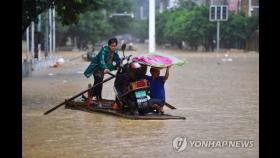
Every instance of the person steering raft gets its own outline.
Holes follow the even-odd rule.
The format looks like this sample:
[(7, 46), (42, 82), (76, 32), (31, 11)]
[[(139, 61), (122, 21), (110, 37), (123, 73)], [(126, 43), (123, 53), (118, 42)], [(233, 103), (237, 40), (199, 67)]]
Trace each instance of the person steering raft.
[[(89, 66), (88, 66), (84, 72), (84, 74), (88, 79), (92, 74), (94, 78), (94, 86), (99, 83), (103, 81), (104, 77), (104, 74), (117, 69), (116, 65), (120, 60), (120, 58), (116, 49), (118, 44), (118, 42), (116, 38), (112, 38), (108, 40), (108, 45), (104, 45), (99, 52), (94, 58), (93, 57)], [(101, 101), (102, 99), (102, 90), (103, 84), (99, 84), (98, 86), (94, 87), (94, 88), (91, 92), (91, 96), (95, 96), (96, 98), (98, 107), (102, 107)], [(92, 98), (87, 98), (90, 99)]]

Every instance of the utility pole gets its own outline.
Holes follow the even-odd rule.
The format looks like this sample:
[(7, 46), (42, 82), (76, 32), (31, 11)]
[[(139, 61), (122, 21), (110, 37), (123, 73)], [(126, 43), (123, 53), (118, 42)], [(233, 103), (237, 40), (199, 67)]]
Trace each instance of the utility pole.
[(143, 10), (143, 6), (140, 6), (140, 19), (143, 20), (144, 19)]
[(39, 14), (38, 17), (37, 32), (38, 32), (37, 37), (37, 41), (38, 41), (36, 46), (34, 47), (37, 47), (37, 59), (40, 60), (41, 58), (41, 48), (42, 44), (41, 41), (42, 43), (41, 36), (41, 14)]
[(49, 33), (49, 47), (50, 53), (54, 52), (52, 50), (52, 11), (50, 7), (48, 11), (49, 15), (49, 30), (50, 28), (48, 35)]
[(48, 31), (49, 33), (48, 21), (48, 17), (46, 12), (45, 17), (45, 32), (44, 39), (45, 37), (44, 44), (45, 58), (49, 55), (49, 37), (48, 39), (49, 36)]
[(251, 17), (252, 13), (251, 15), (252, 12), (251, 11), (252, 1), (250, 0), (248, 2), (248, 16)]
[(27, 61), (29, 61), (30, 51), (29, 37), (29, 25), (26, 30), (26, 41), (27, 55)]
[(149, 53), (155, 52), (155, 0), (149, 0)]
[(53, 29), (52, 27), (53, 35), (53, 41), (52, 39), (53, 43), (53, 50), (52, 48), (53, 52), (55, 52), (55, 48), (56, 44), (55, 39), (55, 5), (52, 9), (52, 19)]
[(34, 23), (32, 20), (31, 25), (31, 55), (32, 53), (31, 57), (33, 57), (31, 59), (33, 63), (34, 59)]
[(38, 18), (37, 31), (40, 32), (41, 32), (41, 13), (40, 15), (39, 13)]
[(217, 52), (219, 52), (220, 44), (220, 21), (217, 21)]

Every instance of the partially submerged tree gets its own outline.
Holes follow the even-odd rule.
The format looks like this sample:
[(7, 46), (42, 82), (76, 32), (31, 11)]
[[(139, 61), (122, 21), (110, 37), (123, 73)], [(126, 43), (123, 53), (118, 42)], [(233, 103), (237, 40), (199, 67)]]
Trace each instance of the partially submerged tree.
[(222, 43), (225, 47), (226, 48), (244, 48), (245, 46), (246, 39), (248, 39), (257, 28), (259, 23), (258, 18), (257, 16), (247, 17), (246, 17), (244, 13), (237, 14), (231, 13), (230, 12), (229, 17), (227, 22), (222, 23), (221, 28), (221, 40), (222, 38), (221, 45)]
[[(157, 41), (159, 44), (166, 43), (177, 44), (180, 48), (180, 44), (184, 41), (190, 46), (192, 50), (196, 50), (199, 45), (203, 45), (206, 51), (213, 50), (215, 44), (212, 40), (216, 40), (216, 22), (209, 22), (209, 8), (206, 6), (192, 6), (193, 4), (188, 1), (185, 1), (185, 5), (192, 4), (188, 7), (184, 8), (180, 8), (169, 10), (157, 15), (157, 23), (156, 28), (157, 32)], [(250, 38), (250, 37), (257, 28), (259, 23), (258, 17), (246, 17), (245, 14), (236, 14), (230, 11), (228, 20), (220, 23), (221, 27), (220, 34), (221, 34), (220, 38), (221, 46), (225, 48), (244, 48), (246, 39)]]

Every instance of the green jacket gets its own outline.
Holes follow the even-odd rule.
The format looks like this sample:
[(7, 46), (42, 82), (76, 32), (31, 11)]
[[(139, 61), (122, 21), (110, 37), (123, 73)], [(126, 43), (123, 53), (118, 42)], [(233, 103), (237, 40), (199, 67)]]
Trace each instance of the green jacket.
[(116, 63), (120, 61), (120, 58), (117, 52), (115, 52), (113, 53), (112, 63), (109, 64), (108, 63), (107, 65), (105, 60), (107, 59), (109, 53), (109, 49), (108, 45), (104, 45), (106, 46), (103, 46), (97, 55), (93, 58), (92, 59), (90, 64), (86, 69), (84, 72), (84, 75), (88, 78), (95, 72), (98, 70), (110, 69), (109, 70), (111, 71), (116, 69), (116, 67), (112, 64), (113, 62), (117, 62)]

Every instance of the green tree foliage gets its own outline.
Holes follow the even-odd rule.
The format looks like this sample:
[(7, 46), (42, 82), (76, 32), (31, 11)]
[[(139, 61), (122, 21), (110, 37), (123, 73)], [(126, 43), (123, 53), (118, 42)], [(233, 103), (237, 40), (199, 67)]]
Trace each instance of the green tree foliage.
[(259, 23), (259, 17), (257, 16), (253, 16), (248, 18), (247, 19), (246, 36), (249, 37), (253, 34), (252, 33), (256, 30), (257, 27), (258, 29)]
[(165, 26), (167, 27), (164, 30), (164, 31), (163, 35), (169, 39), (170, 40), (174, 41), (176, 43), (182, 41), (184, 38), (184, 34), (181, 33), (186, 31), (184, 31), (185, 27), (185, 19), (188, 19), (188, 13), (184, 10), (180, 10), (178, 11), (172, 11), (170, 16), (169, 16)]
[(191, 0), (179, 0), (179, 4), (180, 8), (183, 8), (187, 10), (191, 10), (197, 5)]
[(177, 10), (169, 11), (159, 15), (157, 19), (157, 31), (158, 29), (157, 35), (160, 36), (161, 41), (159, 43), (165, 42), (169, 42), (173, 44), (177, 44), (180, 46), (182, 41), (187, 41), (189, 45), (190, 45), (192, 49), (196, 49), (199, 44), (204, 45), (208, 50), (212, 41), (212, 35), (214, 28), (213, 23), (210, 23), (208, 19), (208, 10), (205, 6), (203, 7), (189, 7), (189, 9), (182, 8)]
[[(206, 51), (213, 50), (214, 46), (213, 40), (216, 40), (216, 22), (209, 22), (209, 8), (205, 6), (194, 6), (194, 4), (188, 1), (184, 1), (182, 0), (181, 3), (182, 4), (180, 8), (169, 10), (157, 15), (156, 20), (156, 30), (157, 42), (160, 44), (167, 42), (173, 44), (179, 44), (184, 41), (195, 51), (200, 44), (205, 47)], [(220, 22), (221, 28), (220, 32), (221, 34), (221, 43), (223, 47), (230, 48), (245, 48), (245, 40), (249, 38), (259, 25), (258, 17), (246, 17), (243, 13), (239, 14), (231, 13), (229, 15), (228, 21)]]
[(130, 31), (131, 25), (131, 24), (133, 20), (131, 17), (127, 16), (115, 16), (114, 18), (114, 16), (109, 19), (110, 26), (111, 25), (113, 28), (113, 33), (114, 35), (123, 34), (128, 32), (129, 29)]
[(197, 49), (198, 45), (203, 45), (208, 51), (211, 46), (211, 44), (213, 40), (212, 36), (215, 31), (215, 27), (214, 23), (209, 22), (208, 17), (208, 8), (204, 6), (200, 6), (202, 7), (195, 7), (189, 14), (187, 22), (184, 23), (186, 23), (185, 30), (187, 30), (185, 36), (184, 40), (188, 42), (192, 49), (195, 50)]
[(106, 40), (111, 36), (118, 34), (122, 34), (128, 32), (130, 28), (132, 22), (132, 18), (128, 16), (111, 16), (112, 14), (117, 13), (131, 12), (132, 5), (131, 0), (118, 0), (116, 1), (104, 0), (105, 5), (104, 6), (105, 9), (93, 10), (88, 10), (87, 12), (79, 14), (79, 19), (77, 22), (65, 27), (66, 29), (62, 27), (62, 22), (59, 26), (57, 30), (58, 34), (56, 35), (63, 37), (59, 43), (65, 43), (65, 38), (70, 37), (74, 38), (75, 36), (77, 39), (77, 43), (79, 48), (83, 47), (87, 42), (95, 43)]
[(22, 9), (22, 32), (23, 34), (26, 29), (29, 25), (30, 25), (31, 21), (36, 21), (39, 14), (40, 14), (45, 11), (49, 8), (55, 6), (57, 12), (58, 18), (59, 19), (61, 20), (62, 24), (67, 25), (74, 23), (78, 21), (79, 14), (84, 12), (88, 10), (96, 10), (103, 7), (107, 4), (105, 0), (23, 0)]
[(221, 24), (221, 44), (223, 44), (225, 48), (244, 48), (246, 39), (248, 39), (256, 29), (257, 28), (259, 23), (258, 21), (258, 17), (246, 17), (244, 13), (237, 14), (231, 13), (230, 12), (228, 21)]
[(117, 0), (111, 1), (109, 0), (109, 7), (105, 9), (108, 13), (110, 18), (108, 19), (113, 28), (113, 34), (121, 34), (125, 33), (131, 28), (131, 24), (133, 20), (132, 17), (128, 16), (110, 16), (111, 14), (118, 13), (131, 13), (132, 11), (132, 0)]
[(157, 40), (156, 38), (157, 43), (162, 44), (167, 42), (167, 37), (164, 36), (165, 23), (167, 22), (168, 14), (167, 16), (168, 12), (166, 11), (160, 14), (156, 15), (156, 36)]
[(143, 41), (148, 38), (148, 20), (138, 20), (136, 19), (132, 21), (130, 29), (130, 33), (135, 37), (139, 38), (142, 42)]
[(112, 27), (107, 20), (105, 15), (103, 12), (99, 11), (95, 11), (91, 12), (88, 12), (82, 15), (78, 23), (71, 26), (68, 30), (66, 36), (76, 37), (78, 42), (78, 46), (80, 47), (87, 43), (88, 42), (95, 43), (98, 41), (104, 40), (109, 37), (112, 33), (113, 28)]

